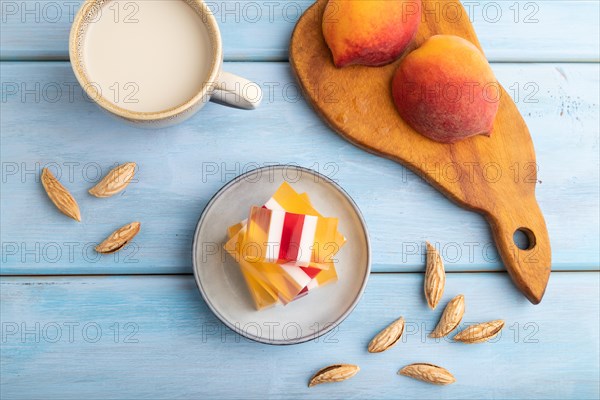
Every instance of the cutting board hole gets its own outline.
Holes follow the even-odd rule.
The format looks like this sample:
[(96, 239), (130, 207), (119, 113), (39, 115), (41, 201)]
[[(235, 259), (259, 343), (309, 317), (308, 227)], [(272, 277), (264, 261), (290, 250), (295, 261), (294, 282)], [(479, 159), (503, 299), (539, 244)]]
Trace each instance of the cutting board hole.
[(535, 235), (530, 229), (521, 227), (516, 230), (513, 235), (513, 240), (515, 244), (519, 249), (524, 250), (529, 250), (535, 247), (536, 241)]

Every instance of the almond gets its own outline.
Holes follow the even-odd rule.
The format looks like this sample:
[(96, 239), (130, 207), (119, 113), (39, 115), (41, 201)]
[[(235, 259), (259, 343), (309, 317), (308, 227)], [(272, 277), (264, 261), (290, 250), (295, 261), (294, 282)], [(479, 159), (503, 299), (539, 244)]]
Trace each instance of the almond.
[(141, 226), (140, 222), (133, 222), (129, 224), (122, 227), (115, 231), (110, 235), (101, 243), (95, 248), (98, 253), (102, 253), (107, 254), (116, 252), (123, 248), (131, 239), (136, 236), (139, 231)]
[(385, 351), (391, 347), (396, 344), (401, 337), (403, 333), (404, 327), (404, 318), (400, 317), (379, 333), (372, 339), (368, 346), (368, 351), (372, 353), (376, 353)]
[(469, 326), (454, 336), (454, 340), (469, 344), (484, 342), (493, 338), (503, 329), (505, 322), (502, 320), (496, 320), (488, 322)]
[(78, 204), (70, 193), (55, 177), (47, 167), (42, 170), (41, 181), (43, 186), (49, 198), (62, 213), (77, 221), (82, 221)]
[(399, 374), (423, 381), (429, 383), (440, 385), (445, 385), (453, 383), (456, 381), (453, 375), (447, 370), (441, 367), (432, 364), (424, 363), (415, 363), (404, 367), (397, 373)]
[(357, 365), (347, 364), (334, 364), (336, 365), (331, 365), (320, 370), (310, 379), (308, 386), (311, 387), (319, 384), (326, 383), (343, 381), (348, 379), (352, 377), (358, 373), (360, 369)]
[(443, 294), (445, 285), (445, 274), (443, 262), (435, 247), (428, 242), (426, 242), (427, 250), (427, 257), (425, 277), (424, 288), (425, 297), (426, 297), (428, 305), (431, 309), (435, 309)]
[(126, 188), (134, 176), (137, 165), (133, 162), (129, 162), (118, 166), (114, 168), (99, 182), (88, 192), (94, 196), (103, 198), (112, 196)]
[(435, 329), (429, 335), (429, 337), (436, 338), (444, 337), (457, 327), (461, 321), (464, 314), (465, 308), (464, 297), (462, 294), (453, 298), (447, 305)]

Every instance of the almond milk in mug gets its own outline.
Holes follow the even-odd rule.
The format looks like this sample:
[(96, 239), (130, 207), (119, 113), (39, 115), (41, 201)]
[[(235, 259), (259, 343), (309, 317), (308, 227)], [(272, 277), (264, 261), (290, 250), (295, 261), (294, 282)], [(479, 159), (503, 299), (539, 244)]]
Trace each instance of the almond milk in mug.
[(220, 33), (215, 19), (208, 7), (200, 0), (86, 0), (79, 11), (72, 26), (69, 45), (71, 63), (77, 78), (89, 97), (106, 110), (120, 118), (143, 127), (163, 127), (183, 121), (199, 110), (211, 97), (221, 103), (244, 109), (255, 109), (260, 103), (263, 93), (258, 85), (238, 76), (222, 71), (222, 45)]

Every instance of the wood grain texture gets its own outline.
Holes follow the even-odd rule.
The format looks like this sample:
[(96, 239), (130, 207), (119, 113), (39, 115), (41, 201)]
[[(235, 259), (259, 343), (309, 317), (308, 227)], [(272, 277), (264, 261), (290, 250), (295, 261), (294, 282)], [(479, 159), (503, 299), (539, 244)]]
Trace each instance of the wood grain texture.
[[(504, 264), (516, 285), (533, 304), (541, 302), (549, 278), (551, 266), (551, 246), (545, 221), (535, 197), (537, 170), (533, 171), (529, 180), (516, 180), (507, 173), (515, 165), (536, 165), (536, 158), (529, 130), (515, 104), (504, 90), (500, 89), (499, 107), (490, 136), (478, 135), (453, 144), (439, 143), (427, 138), (410, 127), (398, 114), (391, 95), (391, 82), (401, 60), (383, 67), (353, 66), (339, 69), (335, 66), (321, 30), (323, 12), (328, 0), (318, 0), (300, 19), (294, 31), (290, 45), (290, 64), (308, 100), (318, 114), (338, 133), (349, 141), (366, 150), (401, 163), (417, 173), (452, 200), (466, 208), (483, 214), (491, 225), (496, 244)], [(435, 7), (461, 9), (459, 0), (422, 0), (422, 23), (408, 52), (422, 44), (430, 37), (439, 34), (456, 35), (468, 40), (481, 49), (475, 32), (469, 20), (465, 18), (454, 20), (436, 18), (426, 11)], [(454, 165), (457, 178), (439, 177), (431, 168), (436, 165)], [(527, 233), (530, 242), (526, 248), (517, 247), (513, 238), (518, 229)], [(326, 87), (333, 87), (337, 94), (336, 102), (323, 94)], [(493, 175), (487, 170), (490, 165), (495, 169)]]
[[(598, 398), (598, 272), (553, 273), (544, 302), (534, 308), (516, 291), (505, 274), (449, 274), (444, 303), (459, 292), (468, 296), (464, 325), (500, 317), (508, 321), (499, 342), (471, 347), (426, 338), (442, 311), (428, 312), (421, 294), (422, 274), (373, 274), (363, 301), (333, 336), (294, 347), (271, 347), (248, 342), (222, 327), (201, 300), (191, 276), (69, 277), (0, 278), (0, 319), (1, 323), (0, 394), (1, 399), (192, 398), (491, 398)], [(158, 132), (138, 131), (111, 119), (83, 97), (67, 62), (2, 62), (0, 112), (0, 204), (1, 274), (118, 274), (191, 273), (190, 250), (195, 221), (212, 194), (235, 175), (268, 163), (294, 163), (316, 169), (340, 183), (360, 205), (370, 229), (375, 271), (423, 271), (425, 239), (439, 246), (448, 271), (495, 271), (503, 268), (483, 217), (457, 207), (412, 173), (393, 162), (363, 152), (331, 132), (297, 94), (297, 86), (286, 63), (226, 63), (225, 69), (259, 81), (267, 95), (261, 109), (251, 114), (210, 104), (189, 122)], [(599, 69), (597, 64), (494, 64), (494, 72), (516, 102), (530, 129), (537, 150), (539, 169), (537, 195), (553, 241), (553, 269), (558, 270), (598, 270), (600, 264), (599, 231)], [(597, 0), (491, 1), (474, 1), (475, 12), (470, 15), (487, 56), (494, 61), (598, 61), (600, 49)], [(289, 38), (300, 14), (313, 0), (284, 1), (215, 0), (226, 60), (244, 61), (287, 60)], [(70, 20), (80, 1), (1, 0), (0, 60), (66, 60)], [(58, 169), (82, 207), (85, 224), (66, 221), (49, 203), (36, 177), (45, 165)], [(86, 193), (116, 162), (140, 161), (139, 179), (112, 199), (95, 199)], [(434, 362), (449, 368), (459, 381), (450, 387), (436, 388), (395, 375), (398, 368), (413, 362)], [(115, 256), (96, 258), (93, 247), (117, 226), (131, 219), (140, 219), (145, 227), (131, 247)], [(401, 314), (408, 318), (407, 341), (380, 355), (367, 355), (366, 345), (382, 326)], [(363, 370), (352, 381), (309, 389), (304, 385), (315, 371), (332, 362), (357, 362)], [(523, 167), (516, 172), (520, 178), (531, 172)], [(21, 324), (32, 332), (21, 338)], [(259, 6), (261, 17), (256, 21), (253, 6)], [(54, 322), (62, 329), (56, 341)], [(501, 17), (494, 22), (496, 7), (501, 9)], [(96, 343), (96, 324), (103, 330)], [(515, 2), (520, 15), (517, 21), (513, 10)]]
[[(272, 346), (250, 342), (225, 329), (214, 317), (203, 302), (191, 276), (131, 277), (63, 277), (2, 278), (0, 290), (3, 329), (0, 395), (5, 399), (196, 398), (379, 398), (391, 399), (406, 398), (474, 399), (489, 398), (598, 398), (598, 319), (599, 273), (553, 273), (544, 302), (533, 307), (516, 291), (505, 273), (449, 274), (444, 303), (457, 293), (465, 293), (467, 309), (461, 326), (502, 317), (508, 323), (497, 340), (479, 345), (454, 344), (449, 338), (436, 341), (425, 336), (434, 328), (441, 311), (428, 311), (421, 292), (422, 274), (373, 274), (361, 304), (335, 332), (318, 340), (295, 346)], [(414, 362), (430, 362), (445, 367), (457, 378), (457, 383), (442, 389), (396, 375), (400, 368)], [(401, 314), (407, 319), (403, 339), (393, 348), (381, 354), (368, 354), (367, 344), (380, 328)], [(321, 367), (337, 362), (358, 364), (362, 370), (354, 378), (343, 383), (307, 388), (308, 379)], [(71, 339), (68, 323), (74, 323)], [(22, 327), (31, 331), (22, 337)], [(115, 340), (116, 322), (119, 334)], [(41, 325), (36, 335), (36, 323)]]
[[(298, 87), (286, 63), (226, 63), (225, 69), (260, 82), (266, 95), (263, 105), (257, 111), (247, 112), (210, 104), (190, 121), (162, 131), (137, 130), (112, 119), (92, 103), (84, 99), (67, 62), (6, 62), (1, 64), (5, 98), (0, 109), (2, 177), (0, 181), (2, 262), (1, 271), (5, 274), (191, 273), (190, 247), (195, 224), (205, 204), (222, 185), (246, 170), (271, 163), (294, 163), (317, 170), (339, 182), (355, 200), (365, 216), (373, 246), (373, 271), (424, 271), (425, 239), (438, 246), (448, 271), (486, 271), (503, 269), (487, 225), (481, 216), (458, 208), (408, 170), (391, 161), (368, 154), (340, 138), (325, 125), (297, 94)], [(539, 168), (537, 193), (553, 242), (555, 270), (597, 270), (600, 263), (599, 210), (599, 67), (591, 64), (493, 64), (494, 73), (515, 99), (529, 126), (537, 151)], [(69, 188), (80, 205), (84, 224), (71, 223), (53, 208), (37, 179), (43, 166), (49, 166)], [(135, 181), (117, 196), (99, 200), (86, 193), (111, 167), (126, 161), (136, 161), (139, 166)], [(116, 227), (134, 220), (142, 221), (144, 228), (131, 247), (113, 256), (98, 257), (92, 249)], [(521, 179), (532, 171), (521, 165), (515, 172)], [(447, 172), (438, 167), (441, 177)]]
[[(464, 0), (465, 5), (470, 19), (473, 23), (488, 57), (494, 61), (597, 61), (599, 57), (600, 38), (597, 17), (600, 5), (594, 0), (539, 0), (534, 2), (527, 0), (504, 1), (484, 0), (470, 1)], [(287, 60), (289, 37), (301, 13), (312, 4), (314, 0), (275, 1), (230, 0), (207, 0), (215, 12), (223, 36), (225, 60), (257, 60), (266, 61)], [(1, 0), (2, 20), (0, 27), (0, 60), (19, 60), (68, 59), (68, 34), (73, 17), (81, 1), (28, 0), (24, 1)], [(453, 10), (440, 10), (439, 14), (454, 17)], [(132, 11), (120, 9), (122, 17)]]

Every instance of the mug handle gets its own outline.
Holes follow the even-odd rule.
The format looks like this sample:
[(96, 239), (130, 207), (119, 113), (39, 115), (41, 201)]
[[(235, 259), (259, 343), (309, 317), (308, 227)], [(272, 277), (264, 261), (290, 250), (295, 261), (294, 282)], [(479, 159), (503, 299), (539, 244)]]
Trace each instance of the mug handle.
[(215, 88), (211, 96), (211, 100), (221, 104), (237, 108), (251, 110), (255, 109), (260, 105), (262, 98), (262, 90), (258, 84), (236, 75), (222, 71), (215, 85)]

